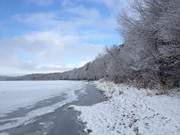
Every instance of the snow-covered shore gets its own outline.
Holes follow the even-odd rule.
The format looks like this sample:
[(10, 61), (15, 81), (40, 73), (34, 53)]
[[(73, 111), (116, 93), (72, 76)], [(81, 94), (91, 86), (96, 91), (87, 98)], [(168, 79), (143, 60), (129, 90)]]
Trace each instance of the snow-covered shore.
[(95, 83), (98, 88), (104, 92), (107, 97), (111, 97), (108, 101), (102, 102), (92, 106), (74, 106), (75, 109), (81, 112), (79, 118), (82, 122), (86, 123), (86, 130), (92, 135), (119, 135), (117, 134), (124, 135), (180, 135), (180, 92), (178, 89), (174, 90), (170, 93), (165, 95), (156, 95), (156, 91), (147, 90), (143, 89), (138, 90), (138, 89), (133, 87), (121, 84), (117, 85), (111, 82), (99, 81)]

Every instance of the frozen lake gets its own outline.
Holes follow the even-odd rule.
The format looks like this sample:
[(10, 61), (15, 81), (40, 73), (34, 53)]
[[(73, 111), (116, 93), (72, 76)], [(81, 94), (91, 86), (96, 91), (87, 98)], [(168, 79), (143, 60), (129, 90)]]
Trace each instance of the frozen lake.
[(99, 102), (103, 99), (102, 94), (90, 83), (83, 81), (0, 81), (0, 135), (25, 135), (23, 134), (32, 135), (56, 135), (60, 134), (62, 135), (69, 134), (74, 135), (79, 134), (79, 130), (83, 131), (82, 127), (77, 123), (77, 112), (71, 110), (71, 111), (67, 109), (69, 105), (79, 104), (84, 105), (90, 105)]
[(66, 102), (68, 102), (72, 101), (76, 99), (76, 96), (74, 92), (83, 88), (85, 84), (85, 83), (78, 81), (4, 81), (0, 82), (0, 117), (2, 117), (8, 113), (9, 113), (23, 107), (31, 107), (38, 102), (56, 96), (64, 95), (66, 98)]

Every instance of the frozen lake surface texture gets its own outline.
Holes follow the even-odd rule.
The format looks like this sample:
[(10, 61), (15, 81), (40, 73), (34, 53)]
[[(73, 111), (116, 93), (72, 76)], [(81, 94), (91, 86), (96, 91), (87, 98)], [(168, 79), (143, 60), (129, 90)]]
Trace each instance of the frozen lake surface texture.
[[(63, 113), (63, 109), (67, 109), (69, 105), (74, 102), (78, 102), (78, 97), (81, 95), (87, 94), (86, 88), (94, 86), (87, 86), (90, 85), (86, 82), (80, 81), (12, 81), (8, 82), (2, 81), (0, 84), (0, 135), (25, 135), (23, 134), (30, 135), (36, 135), (59, 134), (60, 127), (56, 130), (55, 126), (57, 125), (53, 122), (58, 120), (56, 119), (65, 119), (62, 125), (61, 122), (57, 122), (61, 128), (64, 126), (64, 129), (62, 129), (62, 135), (66, 133), (71, 132), (66, 129), (65, 124), (69, 125), (68, 124), (69, 120), (68, 119), (73, 120), (75, 117), (73, 112)], [(79, 127), (75, 127), (72, 125), (71, 129), (76, 128), (81, 128)], [(81, 134), (76, 132), (72, 131), (74, 135), (75, 134)], [(78, 124), (73, 124), (76, 125)]]

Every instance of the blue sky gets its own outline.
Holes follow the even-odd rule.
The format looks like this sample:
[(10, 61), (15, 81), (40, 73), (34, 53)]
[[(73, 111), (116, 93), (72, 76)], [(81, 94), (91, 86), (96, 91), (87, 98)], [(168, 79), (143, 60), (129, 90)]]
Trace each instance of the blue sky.
[(12, 75), (42, 72), (60, 72), (81, 66), (87, 62), (93, 60), (99, 53), (103, 52), (104, 46), (110, 46), (114, 44), (120, 44), (122, 40), (117, 31), (117, 15), (127, 8), (127, 0), (1, 0), (0, 3), (0, 65), (1, 63), (0, 72), (1, 75)]

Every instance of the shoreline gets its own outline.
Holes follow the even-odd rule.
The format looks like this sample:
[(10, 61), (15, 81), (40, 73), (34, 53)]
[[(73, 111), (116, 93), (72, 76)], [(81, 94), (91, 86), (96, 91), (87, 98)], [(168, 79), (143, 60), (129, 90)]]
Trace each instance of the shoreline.
[(127, 135), (136, 135), (140, 134), (151, 135), (157, 134), (162, 135), (166, 134), (173, 135), (179, 135), (180, 133), (180, 89), (177, 89), (166, 95), (156, 95), (156, 91), (152, 91), (147, 89), (138, 89), (134, 87), (122, 84), (116, 84), (109, 82), (96, 81), (95, 83), (98, 89), (104, 92), (104, 93), (109, 99), (106, 101), (96, 104), (92, 106), (73, 106), (75, 110), (78, 110), (82, 114), (78, 117), (81, 122), (86, 123), (85, 131), (91, 131), (90, 135), (118, 135), (122, 134)]
[[(84, 132), (85, 124), (82, 122), (78, 120), (80, 113), (72, 108), (68, 107), (73, 105), (90, 106), (99, 103), (106, 100), (106, 99), (102, 92), (98, 90), (94, 84), (90, 82), (86, 84), (84, 90), (78, 90), (74, 93), (79, 97), (75, 101), (68, 103), (57, 109), (54, 112), (39, 116), (35, 118), (35, 121), (30, 122), (17, 127), (1, 131), (0, 135), (5, 135), (3, 134), (8, 133), (8, 135), (25, 135), (23, 134), (32, 135), (60, 135), (58, 134), (65, 135), (69, 134), (74, 135), (80, 135), (78, 134), (84, 135), (88, 135), (86, 134), (88, 133)], [(56, 99), (57, 100), (56, 96), (55, 98), (49, 99), (51, 101), (46, 103), (49, 103), (47, 104), (54, 103)], [(19, 115), (24, 113), (19, 110)], [(13, 116), (13, 112), (10, 116), (11, 117)], [(58, 101), (61, 101), (61, 99), (58, 99)], [(38, 103), (37, 106), (39, 105)]]

